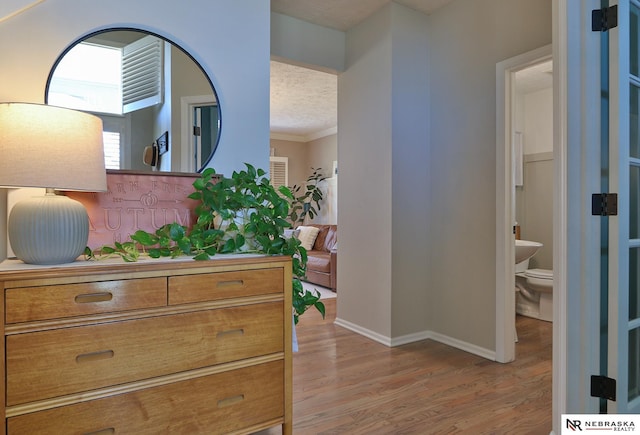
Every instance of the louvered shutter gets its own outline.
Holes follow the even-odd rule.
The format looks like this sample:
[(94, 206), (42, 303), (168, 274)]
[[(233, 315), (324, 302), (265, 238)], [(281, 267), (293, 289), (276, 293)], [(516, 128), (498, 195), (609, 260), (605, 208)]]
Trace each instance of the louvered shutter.
[(124, 47), (122, 61), (123, 113), (127, 113), (161, 103), (163, 99), (163, 40), (150, 35)]
[(105, 165), (106, 169), (121, 169), (120, 148), (120, 133), (118, 132), (103, 131), (103, 141), (104, 147)]
[(270, 159), (270, 179), (271, 185), (277, 188), (283, 185), (288, 186), (288, 157), (275, 157), (271, 156)]

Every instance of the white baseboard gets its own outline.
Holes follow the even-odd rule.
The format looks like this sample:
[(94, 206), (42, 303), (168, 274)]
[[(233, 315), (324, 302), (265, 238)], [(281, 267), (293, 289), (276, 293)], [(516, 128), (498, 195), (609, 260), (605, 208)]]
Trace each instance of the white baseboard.
[(394, 347), (427, 339), (430, 339), (490, 360), (495, 361), (496, 357), (495, 351), (488, 349), (431, 331), (425, 331), (392, 338), (383, 335), (337, 317), (334, 322), (337, 325), (373, 340), (388, 347)]
[(441, 334), (433, 332), (431, 332), (431, 339), (439, 342), (456, 348), (493, 361), (497, 360), (496, 359), (496, 354), (494, 350), (487, 349), (470, 343)]
[(423, 332), (414, 333), (392, 338), (391, 341), (391, 347), (401, 346), (402, 345), (433, 338), (433, 334), (432, 331), (421, 331)]
[(388, 347), (392, 347), (392, 344), (389, 338), (383, 335), (362, 327), (358, 325), (344, 320), (339, 318), (334, 319), (334, 324), (335, 324), (344, 328), (371, 339)]

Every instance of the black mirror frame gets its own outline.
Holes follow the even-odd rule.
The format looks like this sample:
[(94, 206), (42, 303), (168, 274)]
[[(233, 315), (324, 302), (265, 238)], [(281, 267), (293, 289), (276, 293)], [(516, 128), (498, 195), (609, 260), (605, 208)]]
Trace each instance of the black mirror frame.
[(217, 103), (218, 119), (218, 132), (214, 146), (208, 158), (196, 172), (199, 173), (206, 169), (213, 157), (218, 147), (222, 131), (222, 112), (217, 92), (209, 76), (202, 66), (191, 54), (178, 44), (164, 36), (151, 31), (132, 27), (108, 27), (84, 35), (75, 40), (65, 48), (61, 54), (57, 58), (51, 68), (45, 85), (44, 100), (45, 104), (48, 104), (48, 96), (50, 84), (54, 73), (59, 63), (70, 50), (78, 44), (88, 39), (101, 34), (116, 31), (123, 31), (138, 32), (157, 37), (173, 45), (183, 52), (187, 57), (191, 59), (200, 70), (208, 82), (212, 90)]

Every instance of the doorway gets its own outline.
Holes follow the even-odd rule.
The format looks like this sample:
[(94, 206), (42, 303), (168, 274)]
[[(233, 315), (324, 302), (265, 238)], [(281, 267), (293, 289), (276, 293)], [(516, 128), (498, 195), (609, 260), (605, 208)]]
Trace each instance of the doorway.
[[(496, 361), (505, 363), (515, 360), (516, 341), (515, 314), (516, 299), (515, 288), (515, 241), (517, 208), (516, 197), (516, 182), (521, 183), (524, 152), (516, 152), (516, 146), (523, 137), (521, 127), (517, 93), (518, 77), (532, 76), (525, 81), (535, 86), (542, 86), (541, 82), (552, 79), (551, 71), (545, 67), (552, 59), (552, 47), (549, 45), (501, 62), (496, 65), (497, 118), (496, 125), (496, 261)], [(549, 255), (553, 254), (553, 243), (549, 243), (548, 249)], [(553, 198), (553, 192), (549, 192), (549, 197)], [(548, 211), (553, 217), (553, 210)], [(539, 77), (535, 71), (541, 72)], [(540, 83), (534, 84), (539, 79)]]
[(217, 110), (217, 102), (214, 95), (202, 95), (198, 96), (181, 97), (181, 117), (180, 134), (181, 142), (186, 145), (181, 147), (180, 162), (180, 172), (198, 172), (206, 165), (217, 145), (216, 141), (219, 136), (220, 122)]
[(195, 163), (195, 167), (198, 171), (208, 163), (208, 159), (213, 155), (219, 130), (219, 113), (217, 104), (207, 104), (193, 107), (193, 132), (192, 143), (193, 151), (192, 158)]

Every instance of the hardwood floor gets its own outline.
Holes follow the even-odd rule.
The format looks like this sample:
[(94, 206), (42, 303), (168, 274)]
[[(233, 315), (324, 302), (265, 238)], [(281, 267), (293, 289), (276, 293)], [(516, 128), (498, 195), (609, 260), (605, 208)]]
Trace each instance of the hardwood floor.
[(551, 376), (552, 324), (534, 319), (517, 316), (518, 340), (516, 361), (509, 364), (496, 363), (434, 341), (427, 340), (394, 348), (389, 348), (338, 326), (334, 325), (336, 303), (334, 299), (326, 301), (327, 317), (324, 321), (317, 312), (310, 312), (301, 317), (297, 330), (300, 351), (294, 355), (293, 406), (294, 434), (549, 434), (551, 427), (552, 386)]

